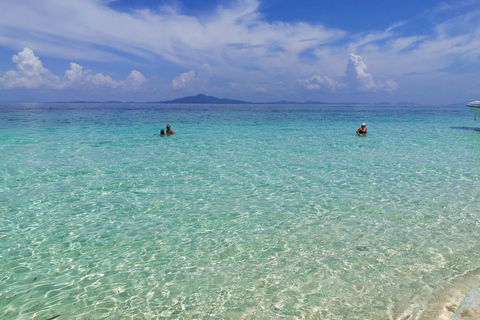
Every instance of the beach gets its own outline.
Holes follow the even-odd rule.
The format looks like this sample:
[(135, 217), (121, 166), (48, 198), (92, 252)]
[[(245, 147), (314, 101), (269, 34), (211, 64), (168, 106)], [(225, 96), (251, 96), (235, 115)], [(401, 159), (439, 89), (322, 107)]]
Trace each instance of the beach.
[[(480, 303), (480, 250), (480, 167), (480, 131), (472, 113), (466, 106), (409, 106), (269, 105), (53, 104), (0, 104), (0, 319), (47, 319), (59, 315), (58, 319), (441, 319), (447, 317), (466, 320)], [(159, 138), (158, 133), (169, 123), (176, 134)], [(364, 121), (370, 131), (365, 138), (354, 133)]]

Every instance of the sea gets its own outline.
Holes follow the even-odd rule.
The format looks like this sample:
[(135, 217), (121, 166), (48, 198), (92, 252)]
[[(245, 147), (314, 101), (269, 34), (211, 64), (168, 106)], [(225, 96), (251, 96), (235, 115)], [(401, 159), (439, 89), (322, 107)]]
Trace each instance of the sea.
[[(195, 105), (84, 103), (4, 103), (0, 105), (0, 319), (377, 319), (381, 320), (444, 319), (480, 319), (480, 124), (465, 104), (420, 106), (274, 105)], [(370, 133), (357, 137), (356, 130), (364, 121)], [(169, 123), (175, 135), (157, 135)]]

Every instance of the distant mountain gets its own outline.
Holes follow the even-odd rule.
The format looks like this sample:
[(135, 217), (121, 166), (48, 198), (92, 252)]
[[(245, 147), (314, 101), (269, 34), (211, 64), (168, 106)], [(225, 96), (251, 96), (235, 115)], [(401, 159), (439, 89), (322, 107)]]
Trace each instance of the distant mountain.
[[(223, 98), (218, 98), (201, 94), (194, 96), (189, 96), (172, 100), (164, 101), (156, 101), (144, 102), (130, 101), (126, 102), (118, 101), (57, 101), (52, 103), (75, 103), (79, 104), (84, 103), (113, 104), (189, 104), (255, 104), (259, 105), (266, 104), (275, 104), (279, 105), (294, 104), (327, 105), (335, 105), (358, 106), (368, 105), (375, 106), (387, 106), (392, 104), (388, 102), (371, 103), (353, 102), (334, 102), (314, 101), (308, 100), (303, 102), (282, 100), (269, 102), (252, 102), (240, 100), (235, 100)], [(394, 105), (416, 105), (412, 102), (399, 102)]]
[(314, 101), (306, 100), (308, 101), (303, 102), (303, 104), (332, 104), (327, 102)]
[(200, 94), (196, 96), (190, 96), (182, 98), (167, 101), (163, 101), (159, 103), (170, 104), (252, 104), (251, 102), (243, 101), (240, 100), (222, 99), (211, 96), (207, 96), (202, 94)]
[(100, 104), (123, 104), (123, 102), (121, 101), (87, 101), (79, 100), (77, 101), (60, 101), (50, 102), (53, 103), (62, 103), (81, 104), (91, 104), (95, 103)]
[[(186, 97), (167, 101), (163, 101), (147, 102), (150, 103), (175, 104), (337, 104), (358, 105), (362, 105), (363, 103), (352, 102), (344, 103), (335, 103), (316, 101), (307, 101), (303, 102), (293, 101), (288, 101), (284, 100), (269, 102), (251, 102), (239, 100), (224, 99), (220, 99), (212, 96), (207, 96), (203, 94), (198, 94), (200, 95)], [(378, 104), (388, 105), (391, 103), (385, 102), (384, 102)]]
[(299, 104), (299, 102), (293, 101), (280, 100), (280, 101), (267, 102), (257, 103), (255, 104)]

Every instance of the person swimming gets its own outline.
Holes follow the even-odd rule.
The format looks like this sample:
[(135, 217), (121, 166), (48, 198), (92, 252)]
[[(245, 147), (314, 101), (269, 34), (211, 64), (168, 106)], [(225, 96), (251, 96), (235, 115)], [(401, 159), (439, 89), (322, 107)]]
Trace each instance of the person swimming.
[(165, 136), (165, 132), (162, 128), (159, 135), (161, 136)]
[(368, 130), (365, 123), (362, 123), (361, 127), (357, 129), (356, 134), (359, 135), (363, 135), (368, 133)]
[(166, 129), (166, 134), (169, 135), (174, 134), (174, 132), (171, 128), (169, 124), (167, 124)]

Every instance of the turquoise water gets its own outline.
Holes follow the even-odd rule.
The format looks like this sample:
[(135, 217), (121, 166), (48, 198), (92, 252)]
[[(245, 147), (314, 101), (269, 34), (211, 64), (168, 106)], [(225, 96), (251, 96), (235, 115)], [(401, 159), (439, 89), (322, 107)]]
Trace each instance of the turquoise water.
[[(59, 319), (431, 319), (443, 312), (462, 320), (461, 310), (473, 310), (480, 305), (480, 131), (472, 113), (466, 106), (366, 107), (326, 106), (260, 106), (47, 104), (13, 104), (0, 106), (0, 319), (46, 319), (60, 314)], [(167, 137), (153, 136), (169, 123), (177, 134)], [(369, 129), (368, 137), (357, 137), (354, 132), (363, 121)]]

